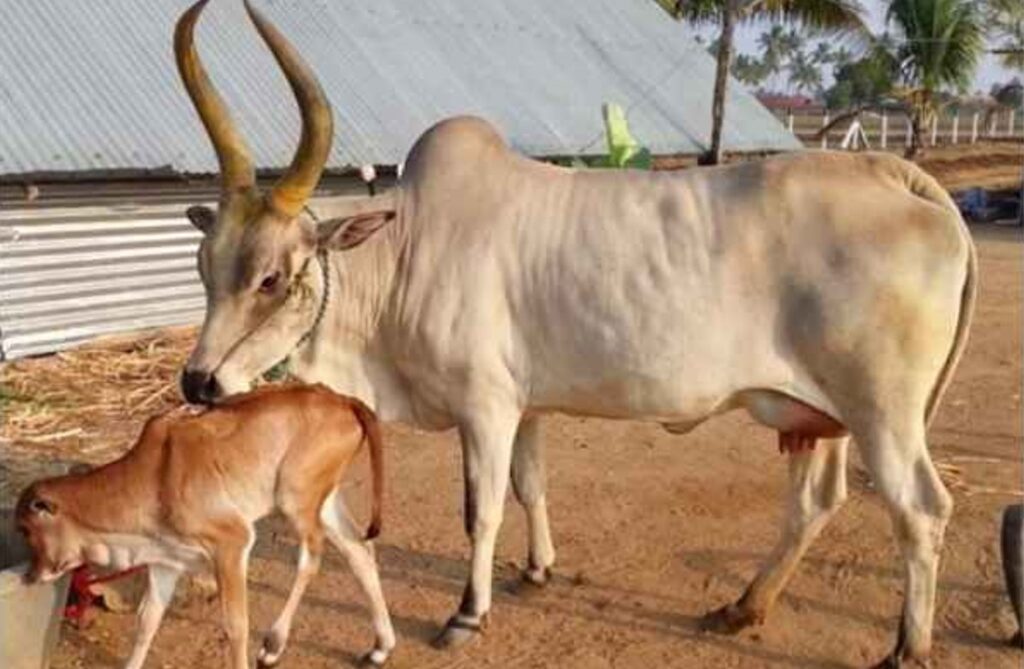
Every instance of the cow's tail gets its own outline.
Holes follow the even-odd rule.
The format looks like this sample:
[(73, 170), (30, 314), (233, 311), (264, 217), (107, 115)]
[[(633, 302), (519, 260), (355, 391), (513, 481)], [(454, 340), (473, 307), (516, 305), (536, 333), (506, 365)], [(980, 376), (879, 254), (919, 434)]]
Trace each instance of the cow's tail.
[(977, 253), (970, 232), (950, 194), (930, 175), (917, 166), (912, 166), (907, 173), (907, 185), (912, 193), (926, 200), (949, 210), (957, 221), (968, 252), (965, 280), (962, 290), (960, 308), (954, 339), (950, 352), (935, 382), (926, 407), (925, 420), (926, 427), (930, 425), (937, 411), (939, 403), (950, 383), (955, 369), (965, 349), (976, 302), (977, 288)]
[(353, 399), (352, 407), (356, 417), (362, 429), (364, 442), (368, 442), (372, 481), (372, 493), (371, 520), (365, 534), (365, 540), (375, 539), (380, 533), (382, 524), (383, 473), (383, 443), (380, 427), (374, 412), (361, 402)]

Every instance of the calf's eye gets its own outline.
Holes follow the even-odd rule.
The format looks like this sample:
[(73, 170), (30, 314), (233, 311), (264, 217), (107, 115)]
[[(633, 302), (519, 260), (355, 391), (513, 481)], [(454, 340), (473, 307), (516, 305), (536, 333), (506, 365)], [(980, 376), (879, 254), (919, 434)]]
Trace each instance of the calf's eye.
[(275, 272), (264, 277), (259, 286), (259, 291), (263, 293), (270, 293), (275, 289), (279, 281), (280, 276), (280, 272)]

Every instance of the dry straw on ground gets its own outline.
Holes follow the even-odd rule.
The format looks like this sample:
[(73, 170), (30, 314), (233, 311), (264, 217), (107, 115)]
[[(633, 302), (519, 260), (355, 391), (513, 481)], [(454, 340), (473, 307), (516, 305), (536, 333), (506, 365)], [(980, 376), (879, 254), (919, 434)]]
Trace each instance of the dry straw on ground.
[(9, 504), (19, 488), (32, 478), (58, 471), (76, 462), (96, 463), (108, 461), (129, 446), (145, 418), (181, 403), (176, 380), (194, 340), (194, 328), (167, 328), (125, 338), (101, 340), (94, 344), (40, 358), (20, 360), (0, 365), (0, 410), (4, 414), (0, 430), (0, 506)]

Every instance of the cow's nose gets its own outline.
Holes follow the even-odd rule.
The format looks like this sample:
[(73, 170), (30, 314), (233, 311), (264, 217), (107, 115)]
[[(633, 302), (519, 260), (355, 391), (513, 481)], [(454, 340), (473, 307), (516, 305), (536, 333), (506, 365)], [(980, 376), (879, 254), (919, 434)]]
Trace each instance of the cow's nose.
[(194, 404), (211, 404), (220, 394), (220, 387), (214, 375), (200, 370), (185, 369), (181, 378), (181, 387), (183, 395), (188, 402)]

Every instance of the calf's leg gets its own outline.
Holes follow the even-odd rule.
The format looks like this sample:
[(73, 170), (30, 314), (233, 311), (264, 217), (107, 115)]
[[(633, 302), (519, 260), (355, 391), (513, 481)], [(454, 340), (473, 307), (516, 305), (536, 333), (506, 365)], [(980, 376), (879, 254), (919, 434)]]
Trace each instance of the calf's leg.
[(327, 498), (321, 507), (320, 516), (326, 536), (346, 558), (360, 586), (369, 602), (373, 626), (375, 633), (375, 644), (364, 660), (378, 666), (385, 664), (396, 643), (395, 636), (390, 617), (380, 584), (379, 574), (370, 542), (363, 540), (360, 530), (356, 527), (349, 514), (339, 491), (335, 489)]
[(229, 659), (228, 666), (232, 669), (248, 669), (247, 651), (249, 626), (247, 600), (247, 568), (254, 535), (252, 528), (241, 525), (232, 529), (231, 535), (219, 542), (214, 552), (214, 565), (220, 597), (224, 628), (229, 642)]
[(712, 631), (733, 633), (747, 626), (761, 623), (790, 578), (804, 553), (846, 498), (846, 461), (848, 438), (824, 439), (816, 448), (793, 451), (789, 456), (789, 486), (787, 506), (781, 539), (744, 594), (738, 601), (708, 614), (703, 621), (704, 627)]
[(550, 575), (550, 569), (555, 560), (555, 552), (550, 533), (546, 500), (546, 477), (540, 433), (540, 420), (534, 416), (520, 421), (514, 442), (511, 467), (513, 490), (526, 515), (529, 545), (527, 566), (523, 573), (524, 580), (535, 585), (545, 585)]
[(175, 569), (161, 565), (150, 565), (147, 569), (147, 589), (138, 611), (138, 625), (131, 654), (125, 665), (125, 669), (141, 669), (153, 639), (168, 606), (172, 599), (175, 587), (181, 572)]
[(274, 666), (279, 660), (286, 646), (295, 613), (308, 584), (319, 571), (322, 553), (322, 537), (317, 534), (304, 536), (300, 544), (298, 564), (294, 582), (283, 609), (265, 636), (257, 657), (258, 665), (265, 667)]

